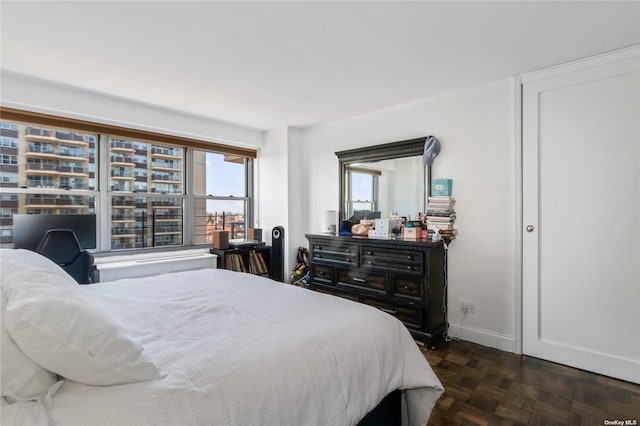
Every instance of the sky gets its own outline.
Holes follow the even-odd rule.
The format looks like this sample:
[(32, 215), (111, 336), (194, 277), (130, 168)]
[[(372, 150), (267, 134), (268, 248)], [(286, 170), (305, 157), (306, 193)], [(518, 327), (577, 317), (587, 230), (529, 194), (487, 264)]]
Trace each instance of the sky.
[[(244, 165), (236, 163), (224, 162), (224, 154), (210, 153), (206, 153), (206, 194), (218, 196), (236, 196), (240, 197), (244, 196)], [(219, 200), (207, 202), (207, 211), (212, 213), (217, 210), (219, 212), (223, 211), (237, 213), (243, 212), (243, 201)]]

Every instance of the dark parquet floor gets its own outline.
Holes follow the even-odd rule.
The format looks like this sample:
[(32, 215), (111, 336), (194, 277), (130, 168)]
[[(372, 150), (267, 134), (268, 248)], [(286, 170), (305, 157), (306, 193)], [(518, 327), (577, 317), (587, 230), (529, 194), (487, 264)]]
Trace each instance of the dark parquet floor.
[(433, 349), (421, 348), (445, 389), (432, 414), (428, 425), (613, 425), (616, 420), (621, 421), (620, 425), (640, 425), (640, 385), (634, 384), (539, 359), (510, 353), (464, 341), (441, 342)]

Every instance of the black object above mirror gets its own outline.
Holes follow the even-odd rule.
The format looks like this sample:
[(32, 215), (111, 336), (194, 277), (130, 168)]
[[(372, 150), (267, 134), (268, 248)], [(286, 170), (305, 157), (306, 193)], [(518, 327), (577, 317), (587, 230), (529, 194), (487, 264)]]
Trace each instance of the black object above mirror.
[(339, 219), (344, 220), (358, 214), (361, 219), (386, 217), (393, 213), (417, 220), (417, 213), (425, 211), (426, 200), (430, 190), (431, 168), (423, 164), (422, 157), (427, 136), (417, 138), (341, 151), (335, 153), (339, 160), (339, 184), (340, 202)]

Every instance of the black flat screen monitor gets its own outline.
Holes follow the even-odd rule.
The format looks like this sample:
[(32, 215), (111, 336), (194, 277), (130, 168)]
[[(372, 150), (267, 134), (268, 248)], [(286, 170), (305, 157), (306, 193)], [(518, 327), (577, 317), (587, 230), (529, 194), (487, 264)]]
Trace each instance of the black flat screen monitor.
[(68, 229), (73, 231), (76, 235), (82, 249), (96, 249), (96, 214), (62, 214), (58, 215), (50, 214), (13, 214), (13, 227), (14, 249), (22, 248), (35, 251), (46, 232), (51, 229)]

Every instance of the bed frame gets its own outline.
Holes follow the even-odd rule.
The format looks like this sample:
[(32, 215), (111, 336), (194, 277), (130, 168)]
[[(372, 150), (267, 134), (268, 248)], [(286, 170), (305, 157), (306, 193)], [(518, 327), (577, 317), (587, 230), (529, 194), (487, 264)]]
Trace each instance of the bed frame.
[(399, 426), (402, 424), (401, 419), (401, 395), (400, 390), (395, 390), (389, 394), (371, 411), (356, 425), (359, 426)]

